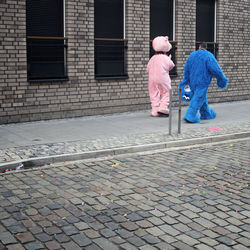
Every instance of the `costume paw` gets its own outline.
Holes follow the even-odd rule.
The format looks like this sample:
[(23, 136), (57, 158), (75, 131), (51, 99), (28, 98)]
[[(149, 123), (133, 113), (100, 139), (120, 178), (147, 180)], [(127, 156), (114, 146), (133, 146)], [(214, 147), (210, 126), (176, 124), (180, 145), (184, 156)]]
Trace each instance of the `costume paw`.
[(159, 117), (169, 117), (169, 114), (165, 114), (165, 113), (158, 112)]
[(210, 109), (209, 112), (204, 113), (200, 112), (201, 114), (200, 119), (205, 120), (211, 120), (215, 118), (216, 116), (216, 112), (212, 109)]
[(160, 109), (159, 108), (158, 113), (165, 114), (169, 114), (169, 110), (167, 109)]
[(197, 115), (193, 117), (186, 115), (185, 115), (183, 119), (187, 122), (190, 123), (200, 123), (200, 119), (198, 115)]
[(182, 98), (181, 96), (182, 101), (186, 102), (190, 102), (192, 98), (193, 94), (193, 93), (188, 85), (186, 85), (185, 88), (182, 88)]
[(156, 112), (151, 112), (151, 117), (159, 117), (160, 115)]

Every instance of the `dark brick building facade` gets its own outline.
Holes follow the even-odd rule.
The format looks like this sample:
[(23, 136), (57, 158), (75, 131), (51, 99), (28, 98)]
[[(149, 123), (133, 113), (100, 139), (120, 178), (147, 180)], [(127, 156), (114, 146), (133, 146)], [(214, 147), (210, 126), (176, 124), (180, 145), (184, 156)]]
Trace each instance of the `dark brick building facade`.
[[(64, 41), (67, 45), (65, 55), (65, 62), (66, 75), (65, 79), (36, 81), (31, 81), (27, 73), (29, 69), (27, 61), (28, 54), (27, 49), (27, 0), (0, 0), (0, 124), (18, 122), (75, 117), (146, 109), (150, 108), (147, 84), (146, 66), (150, 56), (150, 0), (123, 0), (123, 37), (122, 42), (126, 44), (125, 60), (126, 72), (126, 77), (97, 77), (95, 55), (95, 24), (95, 5), (94, 0), (62, 0), (64, 9)], [(215, 0), (215, 40), (218, 47), (217, 54), (217, 59), (225, 74), (230, 80), (228, 90), (220, 91), (213, 80), (210, 87), (208, 97), (210, 102), (223, 102), (250, 99), (250, 80), (249, 67), (250, 63), (249, 50), (249, 0), (236, 1), (232, 0)], [(172, 77), (173, 97), (174, 106), (177, 102), (177, 85), (182, 80), (185, 61), (191, 52), (196, 48), (197, 0), (172, 0), (173, 8), (173, 35), (172, 40), (176, 41), (177, 50), (175, 51), (176, 75)]]

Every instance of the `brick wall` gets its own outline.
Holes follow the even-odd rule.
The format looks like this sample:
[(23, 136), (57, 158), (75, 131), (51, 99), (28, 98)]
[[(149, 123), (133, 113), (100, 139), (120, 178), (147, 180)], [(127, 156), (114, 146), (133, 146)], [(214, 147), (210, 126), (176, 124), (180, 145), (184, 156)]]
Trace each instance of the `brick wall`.
[[(63, 82), (27, 83), (26, 45), (25, 0), (0, 0), (0, 70), (1, 74), (0, 83), (0, 124), (9, 123), (82, 116), (146, 109), (150, 108), (147, 86), (147, 77), (145, 69), (149, 58), (149, 0), (126, 0), (126, 37), (128, 41), (128, 79), (114, 80), (95, 80), (94, 75), (94, 0), (66, 0), (66, 35), (68, 39), (68, 71), (69, 81)], [(243, 0), (239, 2), (230, 0), (219, 0), (217, 8), (217, 40), (219, 47), (218, 60), (225, 74), (230, 80), (229, 89), (222, 91), (218, 89), (214, 80), (209, 90), (209, 102), (222, 102), (249, 99), (250, 95), (250, 78), (248, 70), (250, 64), (249, 53), (249, 26), (248, 22), (249, 12), (248, 0)], [(182, 80), (184, 64), (188, 56), (195, 48), (195, 32), (196, 0), (176, 0), (176, 22), (177, 60), (177, 77), (172, 79), (172, 84), (174, 92), (174, 106), (177, 102), (177, 85)]]
[(26, 77), (26, 43), (25, 34), (26, 30), (25, 21), (25, 1), (21, 0), (16, 1), (6, 0), (0, 0), (0, 75), (0, 123), (10, 122), (14, 122), (16, 117), (20, 116), (21, 112), (26, 112), (26, 105), (27, 101), (26, 86), (27, 82)]
[(229, 78), (230, 82), (227, 90), (222, 93), (214, 94), (216, 89), (212, 89), (212, 96), (214, 101), (219, 102), (249, 99), (250, 97), (250, 76), (249, 72), (250, 58), (250, 49), (249, 44), (250, 36), (249, 21), (250, 9), (249, 0), (236, 1), (230, 0), (225, 1), (218, 1), (217, 20), (217, 37), (219, 44), (219, 51), (218, 60), (226, 76)]

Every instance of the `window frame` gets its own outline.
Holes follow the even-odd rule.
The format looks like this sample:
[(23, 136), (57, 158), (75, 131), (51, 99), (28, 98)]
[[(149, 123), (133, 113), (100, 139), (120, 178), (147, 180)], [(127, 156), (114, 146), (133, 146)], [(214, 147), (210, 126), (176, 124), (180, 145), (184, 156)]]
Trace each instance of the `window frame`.
[[(176, 61), (176, 54), (177, 46), (178, 42), (175, 40), (176, 32), (175, 27), (176, 21), (175, 23), (176, 13), (176, 1), (174, 0), (172, 0), (172, 35), (173, 39), (169, 38), (169, 42), (171, 43), (172, 47), (172, 48), (167, 54), (172, 56), (171, 61), (172, 59), (175, 64), (175, 66), (169, 73), (171, 77), (176, 77), (178, 76), (177, 72)], [(154, 51), (152, 47), (152, 40), (150, 39), (150, 50), (149, 52), (150, 58), (154, 55)], [(151, 38), (151, 24), (150, 26), (150, 36)], [(151, 19), (151, 9), (150, 11), (150, 21)], [(154, 0), (150, 0), (150, 6), (152, 1)], [(163, 33), (162, 35), (164, 35)]]
[[(55, 82), (62, 81), (67, 81), (69, 80), (67, 70), (67, 51), (68, 37), (65, 36), (66, 32), (66, 27), (65, 23), (66, 19), (66, 2), (67, 1), (63, 0), (62, 6), (63, 10), (62, 17), (63, 33), (63, 37), (53, 36), (37, 36), (27, 35), (26, 40), (26, 44), (27, 50), (26, 48), (27, 54), (27, 81), (30, 82), (52, 82), (57, 81)], [(32, 76), (29, 68), (32, 63), (31, 60), (32, 55), (29, 52), (29, 47), (31, 43), (38, 40), (43, 41), (54, 41), (58, 43), (58, 40), (62, 40), (63, 42), (61, 47), (63, 47), (63, 74), (58, 74), (58, 76), (56, 77), (46, 76), (46, 74), (43, 75), (45, 76)], [(27, 7), (26, 9), (26, 21), (27, 19)], [(26, 22), (26, 31), (27, 29), (27, 20)]]
[[(123, 16), (122, 22), (123, 22), (122, 26), (123, 28), (122, 37), (120, 38), (99, 37), (96, 37), (95, 30), (94, 32), (94, 55), (95, 53), (94, 61), (95, 63), (94, 76), (96, 80), (115, 79), (126, 79), (128, 78), (127, 67), (127, 44), (128, 40), (126, 38), (126, 0), (122, 0)], [(111, 74), (104, 74), (98, 73), (98, 63), (100, 63), (100, 59), (99, 61), (98, 58), (100, 54), (100, 52), (98, 52), (98, 46), (106, 46), (104, 45), (97, 44), (101, 43), (105, 44), (106, 42), (108, 48), (108, 45), (111, 50), (113, 45), (114, 49), (116, 47), (115, 43), (117, 43), (118, 45), (117, 46), (121, 48), (122, 52), (123, 62), (123, 70), (119, 73), (115, 74), (109, 73)], [(94, 15), (94, 19), (96, 19), (95, 17)], [(109, 62), (113, 62), (115, 61), (111, 61)], [(119, 43), (121, 44), (120, 46)]]
[[(195, 41), (196, 50), (198, 50), (201, 42), (206, 42), (207, 44), (207, 50), (211, 52), (217, 58), (218, 49), (219, 45), (217, 41), (217, 0), (214, 0), (214, 19), (213, 36), (213, 41), (197, 41), (197, 28), (196, 31), (196, 43)], [(197, 24), (197, 1), (199, 0), (196, 0), (196, 26)]]

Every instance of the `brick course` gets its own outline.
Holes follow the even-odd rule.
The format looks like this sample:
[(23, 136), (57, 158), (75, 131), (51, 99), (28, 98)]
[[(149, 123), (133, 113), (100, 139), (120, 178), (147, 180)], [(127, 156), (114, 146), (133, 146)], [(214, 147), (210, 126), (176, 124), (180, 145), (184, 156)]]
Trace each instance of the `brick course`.
[[(67, 64), (69, 82), (55, 82), (33, 83), (27, 82), (26, 43), (26, 11), (25, 0), (14, 0), (10, 1), (0, 0), (0, 70), (1, 74), (0, 81), (0, 124), (18, 122), (63, 118), (147, 109), (150, 107), (147, 85), (147, 75), (145, 70), (149, 57), (149, 46), (150, 0), (126, 0), (126, 39), (128, 39), (127, 64), (129, 78), (117, 80), (96, 80), (94, 76), (94, 0), (66, 0), (66, 35), (68, 39)], [(209, 102), (220, 102), (244, 100), (250, 98), (250, 77), (248, 70), (250, 64), (249, 53), (249, 7), (248, 0), (237, 1), (221, 0), (217, 2), (217, 42), (219, 43), (218, 60), (225, 74), (230, 80), (228, 90), (221, 91), (217, 87), (214, 79), (208, 93)], [(196, 0), (176, 0), (175, 23), (175, 30), (177, 45), (176, 64), (178, 76), (172, 79), (172, 84), (174, 92), (173, 105), (177, 105), (177, 85), (182, 80), (185, 61), (191, 52), (195, 50)]]

